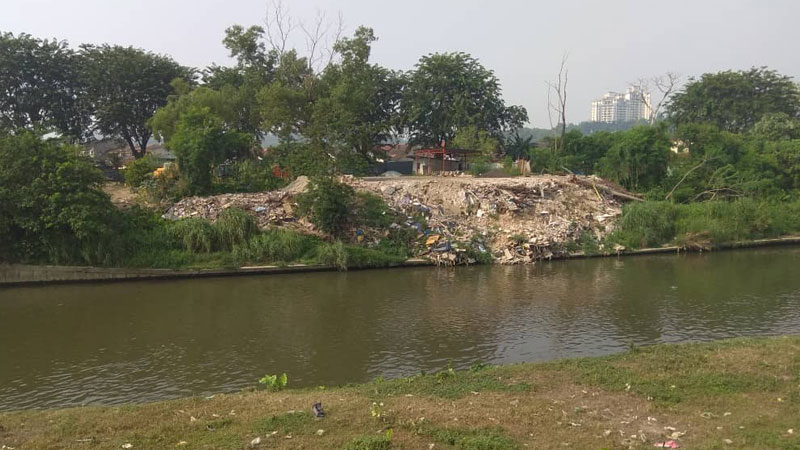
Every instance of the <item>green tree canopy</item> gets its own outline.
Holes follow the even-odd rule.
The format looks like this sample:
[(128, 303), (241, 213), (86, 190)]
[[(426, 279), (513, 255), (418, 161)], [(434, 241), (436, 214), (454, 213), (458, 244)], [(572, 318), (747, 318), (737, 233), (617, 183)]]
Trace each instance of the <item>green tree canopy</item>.
[(0, 128), (29, 130), (37, 128), (49, 131), (56, 131), (71, 138), (80, 139), (88, 134), (90, 112), (84, 102), (85, 87), (80, 76), (80, 61), (74, 52), (69, 49), (65, 41), (38, 39), (26, 34), (0, 33)]
[(158, 108), (167, 104), (168, 96), (173, 92), (172, 81), (179, 78), (189, 81), (193, 79), (194, 71), (180, 65), (167, 56), (159, 55), (131, 47), (105, 45), (81, 45), (81, 52), (85, 68), (84, 73), (88, 95), (93, 107), (96, 128), (105, 135), (118, 137), (126, 141), (135, 157), (140, 158), (146, 154), (147, 145), (152, 135), (148, 122)]
[(372, 152), (375, 147), (389, 139), (392, 133), (400, 97), (400, 80), (397, 74), (378, 65), (368, 63), (372, 44), (376, 39), (371, 28), (359, 27), (352, 38), (345, 38), (336, 43), (334, 48), (341, 56), (341, 62), (327, 66), (320, 80), (324, 92), (316, 102), (313, 115), (314, 127), (311, 131), (312, 139), (318, 140), (322, 144), (337, 150), (337, 159), (360, 158), (365, 162), (371, 162), (373, 158)]
[(506, 106), (502, 98), (500, 84), (493, 72), (487, 69), (476, 59), (464, 52), (424, 55), (413, 71), (408, 74), (408, 81), (403, 93), (401, 104), (404, 124), (408, 129), (411, 144), (439, 145), (443, 140), (449, 142), (455, 137), (459, 129), (471, 126), (501, 139), (504, 131), (520, 128), (528, 119), (526, 110), (520, 106)]
[(658, 184), (666, 173), (668, 160), (670, 152), (671, 142), (662, 126), (639, 126), (625, 132), (619, 132), (616, 141), (605, 156), (598, 162), (602, 176), (618, 182), (627, 188), (638, 191), (648, 189)]
[(690, 123), (703, 123), (712, 124), (723, 130), (741, 132), (749, 130), (767, 113), (783, 113), (791, 117), (800, 117), (800, 90), (790, 77), (782, 75), (773, 70), (762, 67), (743, 71), (727, 71), (703, 74), (699, 80), (691, 78), (684, 88), (673, 96), (668, 106), (667, 114), (678, 125)]
[(178, 167), (187, 184), (190, 192), (194, 194), (204, 194), (210, 191), (212, 183), (213, 168), (228, 159), (239, 157), (247, 153), (253, 146), (252, 136), (228, 129), (222, 120), (213, 114), (208, 107), (193, 106), (181, 116), (169, 141), (169, 148), (175, 151), (178, 158)]

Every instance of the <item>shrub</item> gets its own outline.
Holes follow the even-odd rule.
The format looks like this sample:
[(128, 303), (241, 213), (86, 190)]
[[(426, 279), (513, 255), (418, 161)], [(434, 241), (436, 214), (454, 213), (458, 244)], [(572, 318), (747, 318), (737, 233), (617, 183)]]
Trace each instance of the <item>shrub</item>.
[(161, 166), (161, 162), (157, 158), (149, 154), (141, 158), (133, 161), (127, 166), (124, 173), (125, 179), (125, 184), (130, 187), (135, 188), (139, 187), (146, 181), (153, 178), (153, 172)]
[(286, 182), (283, 179), (273, 176), (272, 165), (265, 160), (265, 161), (246, 159), (232, 163), (229, 169), (230, 175), (220, 178), (213, 188), (214, 192), (256, 192), (274, 190), (284, 186)]
[(78, 149), (53, 140), (44, 140), (36, 133), (23, 132), (13, 135), (0, 135), (0, 237), (0, 261), (64, 264), (96, 264), (107, 265), (116, 261), (122, 252), (118, 235), (121, 223), (121, 215), (100, 187), (104, 177), (87, 158), (79, 156)]
[(221, 249), (230, 250), (236, 245), (244, 244), (253, 236), (257, 234), (259, 230), (256, 218), (243, 210), (238, 208), (229, 208), (222, 211), (213, 226), (217, 235), (217, 241)]
[(354, 202), (355, 192), (353, 188), (328, 177), (322, 177), (311, 181), (307, 192), (298, 196), (299, 213), (309, 218), (316, 227), (325, 232), (337, 236), (343, 236), (350, 224), (348, 218), (351, 213)]
[(395, 216), (381, 196), (372, 193), (364, 192), (357, 192), (355, 195), (353, 211), (352, 214), (357, 225), (376, 228), (381, 228), (389, 226), (394, 220)]
[(491, 167), (489, 158), (485, 156), (480, 156), (475, 158), (469, 162), (469, 167), (468, 172), (474, 176), (478, 176), (490, 171)]

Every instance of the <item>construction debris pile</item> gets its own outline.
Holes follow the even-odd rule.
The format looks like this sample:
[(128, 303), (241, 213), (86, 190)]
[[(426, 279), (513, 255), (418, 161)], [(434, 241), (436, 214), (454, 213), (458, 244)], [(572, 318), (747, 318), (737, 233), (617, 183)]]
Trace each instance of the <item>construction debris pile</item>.
[(410, 217), (424, 217), (426, 224), (426, 237), (427, 257), (442, 263), (464, 263), (468, 247), (481, 252), (491, 251), (498, 262), (506, 264), (531, 263), (540, 259), (547, 259), (564, 252), (566, 243), (579, 240), (585, 233), (589, 233), (598, 241), (613, 230), (615, 218), (622, 213), (618, 195), (631, 196), (595, 177), (555, 176), (537, 176), (509, 178), (407, 178), (348, 180), (358, 189), (368, 190), (381, 195), (390, 206), (405, 213)]
[[(475, 262), (476, 255), (491, 254), (496, 261), (505, 264), (532, 263), (537, 260), (550, 258), (565, 252), (568, 243), (577, 241), (588, 234), (599, 241), (613, 230), (616, 217), (621, 214), (621, 201), (634, 198), (630, 194), (595, 177), (557, 176), (542, 176), (507, 178), (441, 177), (356, 178), (346, 177), (342, 180), (359, 190), (372, 192), (381, 196), (389, 206), (407, 218), (405, 222), (391, 224), (392, 228), (415, 228), (420, 237), (420, 256), (445, 265), (467, 264)], [(293, 196), (305, 190), (308, 180), (302, 177), (281, 191), (186, 198), (172, 206), (165, 214), (166, 218), (200, 217), (215, 221), (221, 211), (230, 207), (237, 207), (253, 213), (262, 227), (273, 226), (289, 227), (307, 232), (313, 230), (311, 224), (295, 217)]]

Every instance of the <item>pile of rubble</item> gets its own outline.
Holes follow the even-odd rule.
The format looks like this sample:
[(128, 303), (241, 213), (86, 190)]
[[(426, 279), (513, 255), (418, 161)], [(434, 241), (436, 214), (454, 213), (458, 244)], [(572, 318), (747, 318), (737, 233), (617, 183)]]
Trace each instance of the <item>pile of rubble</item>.
[[(541, 176), (508, 178), (436, 177), (358, 178), (346, 177), (342, 180), (359, 190), (369, 191), (381, 196), (390, 207), (407, 218), (405, 222), (392, 224), (391, 228), (414, 228), (424, 243), (418, 255), (444, 265), (470, 264), (476, 262), (476, 258), (489, 252), (498, 262), (506, 264), (528, 263), (553, 257), (564, 251), (567, 243), (578, 240), (587, 233), (599, 240), (612, 231), (616, 217), (621, 214), (621, 201), (633, 196), (595, 177)], [(230, 207), (240, 208), (255, 214), (261, 227), (276, 226), (314, 231), (309, 223), (295, 217), (293, 196), (305, 190), (308, 180), (302, 177), (283, 190), (263, 193), (248, 193), (186, 198), (172, 206), (165, 214), (165, 218), (201, 217), (214, 221), (221, 211)]]
[(405, 213), (411, 218), (424, 217), (427, 229), (422, 230), (427, 236), (428, 257), (437, 261), (459, 263), (470, 262), (466, 255), (469, 248), (481, 252), (492, 250), (496, 261), (507, 264), (530, 263), (540, 259), (548, 259), (564, 251), (566, 243), (579, 240), (586, 232), (599, 240), (612, 231), (615, 218), (622, 213), (619, 195), (632, 197), (630, 194), (595, 177), (555, 176), (537, 176), (510, 178), (442, 178), (438, 177), (349, 180), (356, 188), (371, 191), (382, 196), (390, 206)]

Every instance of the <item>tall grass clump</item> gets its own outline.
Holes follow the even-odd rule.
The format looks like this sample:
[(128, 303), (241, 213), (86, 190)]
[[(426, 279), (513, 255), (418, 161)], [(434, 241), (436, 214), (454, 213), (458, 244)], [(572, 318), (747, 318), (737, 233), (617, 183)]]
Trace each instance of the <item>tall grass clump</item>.
[(618, 224), (618, 229), (611, 235), (611, 240), (631, 248), (655, 246), (671, 241), (675, 236), (675, 222), (678, 212), (678, 206), (668, 202), (638, 202), (629, 204), (624, 207), (622, 216)]
[(685, 204), (674, 204), (666, 202), (644, 202), (627, 205), (619, 222), (617, 230), (609, 237), (609, 241), (633, 248), (662, 245), (672, 243), (683, 245), (698, 241), (705, 241), (711, 244), (722, 244), (738, 241), (777, 237), (788, 234), (800, 232), (800, 201), (783, 202), (742, 198), (730, 201), (713, 201)]
[(280, 263), (287, 263), (311, 260), (315, 258), (315, 249), (323, 243), (316, 237), (299, 233), (294, 231), (282, 229), (269, 229), (253, 237), (246, 242), (238, 244), (233, 247), (233, 254), (235, 259), (241, 262)]
[(196, 253), (205, 252), (211, 252), (216, 248), (217, 238), (217, 233), (214, 227), (207, 220), (199, 218), (186, 218), (175, 221), (169, 224), (168, 230), (173, 239), (177, 240), (185, 250)]
[(222, 211), (214, 225), (219, 245), (221, 249), (229, 250), (238, 245), (245, 244), (252, 237), (259, 233), (259, 229), (255, 217), (238, 208), (229, 208)]
[(347, 270), (348, 264), (348, 252), (346, 246), (340, 241), (335, 241), (337, 242), (322, 245), (317, 248), (317, 261), (322, 264), (331, 265), (342, 271)]

